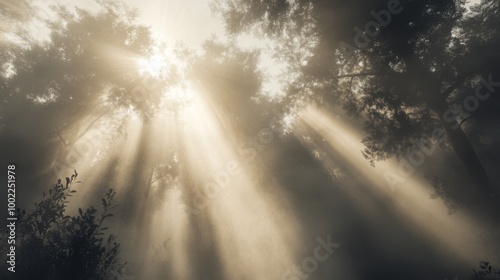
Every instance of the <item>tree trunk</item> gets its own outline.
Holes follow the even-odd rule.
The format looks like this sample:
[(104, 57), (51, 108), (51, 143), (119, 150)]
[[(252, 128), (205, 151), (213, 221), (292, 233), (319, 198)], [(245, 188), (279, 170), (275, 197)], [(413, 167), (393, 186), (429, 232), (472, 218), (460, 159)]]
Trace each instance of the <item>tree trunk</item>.
[(445, 115), (448, 109), (448, 107), (445, 101), (441, 100), (438, 104), (433, 104), (432, 109), (439, 117), (442, 126), (445, 130), (452, 148), (466, 169), (469, 175), (481, 191), (488, 196), (498, 195), (499, 191), (492, 182), (483, 165), (476, 153), (472, 145), (461, 127), (454, 128), (457, 123), (456, 121), (450, 122), (445, 119)]

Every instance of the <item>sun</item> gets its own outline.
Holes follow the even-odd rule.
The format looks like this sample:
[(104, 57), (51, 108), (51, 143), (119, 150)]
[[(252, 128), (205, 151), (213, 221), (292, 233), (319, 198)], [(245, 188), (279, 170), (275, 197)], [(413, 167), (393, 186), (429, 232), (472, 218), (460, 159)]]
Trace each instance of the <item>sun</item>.
[(161, 112), (166, 113), (165, 116), (171, 116), (171, 111), (183, 112), (194, 105), (199, 95), (198, 90), (186, 74), (188, 73), (188, 67), (186, 59), (181, 58), (175, 48), (169, 47), (165, 45), (161, 45), (154, 48), (149, 55), (135, 58), (136, 68), (141, 78), (147, 79), (147, 75), (155, 80), (162, 80), (165, 82), (160, 94), (160, 99), (158, 104)]
[(141, 75), (144, 74), (148, 74), (154, 77), (158, 77), (164, 74), (168, 67), (167, 60), (167, 58), (163, 55), (159, 53), (157, 53), (147, 58), (140, 59), (138, 62), (139, 66), (139, 71)]

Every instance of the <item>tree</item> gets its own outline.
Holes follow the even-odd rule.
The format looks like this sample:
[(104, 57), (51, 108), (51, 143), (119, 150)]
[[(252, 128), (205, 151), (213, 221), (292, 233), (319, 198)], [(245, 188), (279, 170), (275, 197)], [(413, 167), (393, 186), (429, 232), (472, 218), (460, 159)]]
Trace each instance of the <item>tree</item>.
[(477, 99), (473, 99), (476, 87), (481, 84), (481, 78), (490, 81), (490, 90), (500, 76), (498, 69), (500, 57), (495, 50), (499, 45), (497, 26), (500, 9), (496, 1), (484, 1), (474, 9), (472, 14), (466, 15), (463, 1), (448, 0), (444, 1), (335, 1), (313, 0), (289, 1), (284, 0), (261, 2), (243, 0), (229, 1), (214, 1), (214, 9), (224, 16), (227, 30), (234, 34), (251, 30), (262, 30), (263, 34), (277, 40), (279, 55), (291, 63), (289, 84), (287, 91), (290, 104), (305, 103), (311, 101), (340, 103), (352, 115), (364, 118), (366, 133), (364, 155), (373, 162), (391, 157), (405, 157), (421, 143), (428, 143), (437, 128), (446, 131), (446, 144), (451, 147), (483, 193), (490, 195), (499, 192), (495, 188), (461, 126), (463, 116), (449, 109), (456, 97), (465, 112), (478, 101), (490, 95), (484, 88)]
[(500, 278), (500, 270), (493, 269), (489, 262), (481, 261), (480, 266), (481, 270), (477, 271), (473, 269), (474, 274), (471, 279), (472, 280), (499, 280)]
[[(100, 7), (95, 13), (78, 8), (73, 12), (61, 6), (53, 6), (54, 18), (44, 20), (50, 35), (48, 41), (40, 41), (26, 33), (19, 34), (20, 44), (11, 43), (7, 45), (6, 59), (1, 62), (3, 68), (11, 70), (0, 77), (0, 109), (4, 126), (2, 135), (3, 141), (16, 141), (12, 138), (33, 139), (33, 143), (27, 143), (26, 146), (34, 146), (52, 156), (49, 163), (65, 164), (68, 156), (75, 144), (106, 119), (121, 120), (117, 116), (126, 112), (134, 112), (146, 121), (152, 118), (158, 110), (162, 95), (167, 88), (178, 83), (178, 70), (174, 64), (170, 65), (165, 74), (156, 76), (140, 73), (137, 60), (149, 57), (158, 45), (153, 39), (149, 29), (135, 22), (136, 12), (118, 2), (112, 1), (98, 1)], [(26, 117), (20, 120), (18, 112), (23, 112)], [(23, 154), (21, 148), (18, 154)], [(45, 161), (41, 165), (48, 165)]]
[(232, 126), (232, 128), (244, 133), (247, 137), (253, 135), (269, 121), (266, 117), (271, 111), (271, 103), (261, 96), (262, 74), (258, 68), (260, 53), (254, 50), (246, 51), (237, 47), (234, 42), (224, 43), (214, 40), (206, 40), (203, 45), (203, 53), (197, 57), (192, 59), (191, 64), (190, 79), (194, 81), (199, 89), (219, 112), (219, 120), (224, 123)]
[[(30, 211), (18, 210), (16, 249), (16, 272), (12, 273), (4, 267), (1, 272), (6, 279), (80, 279), (84, 280), (93, 279), (117, 279), (124, 274), (125, 263), (119, 258), (120, 244), (116, 242), (117, 236), (108, 232), (108, 228), (104, 226), (105, 221), (114, 216), (110, 211), (117, 207), (111, 203), (116, 194), (111, 188), (101, 201), (102, 211), (100, 212), (92, 206), (85, 210), (79, 209), (78, 215), (69, 216), (66, 212), (70, 198), (76, 191), (72, 187), (78, 176), (76, 172), (64, 182), (59, 179), (54, 187), (49, 190), (49, 195), (44, 195), (43, 199)], [(4, 260), (2, 266), (7, 265)]]

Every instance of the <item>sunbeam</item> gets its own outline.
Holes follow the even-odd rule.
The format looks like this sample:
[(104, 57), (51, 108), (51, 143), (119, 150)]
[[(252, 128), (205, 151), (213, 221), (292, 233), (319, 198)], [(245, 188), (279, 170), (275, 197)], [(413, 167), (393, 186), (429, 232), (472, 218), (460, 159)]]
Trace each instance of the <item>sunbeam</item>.
[[(190, 198), (186, 207), (196, 221), (209, 220), (211, 225), (208, 229), (198, 229), (210, 235), (209, 242), (218, 253), (224, 278), (235, 279), (249, 279), (268, 278), (279, 279), (287, 267), (293, 264), (293, 252), (288, 244), (298, 239), (298, 230), (293, 222), (290, 211), (285, 208), (287, 204), (278, 203), (271, 198), (262, 197), (258, 187), (253, 184), (255, 176), (248, 174), (248, 167), (242, 164), (232, 140), (232, 136), (222, 129), (220, 122), (211, 111), (204, 99), (198, 98), (196, 104), (192, 106), (193, 113), (183, 129), (184, 133), (182, 139), (185, 146), (189, 148), (185, 151), (192, 181), (197, 183), (192, 188)], [(272, 184), (261, 187), (273, 188)]]
[[(397, 173), (400, 166), (395, 160), (377, 163), (376, 167), (372, 167), (361, 153), (364, 147), (361, 143), (362, 134), (354, 128), (350, 128), (340, 119), (333, 117), (323, 109), (309, 108), (303, 115), (301, 120), (305, 126), (325, 138), (326, 145), (335, 151), (346, 161), (356, 174), (361, 174), (363, 179), (369, 183), (370, 188), (364, 187), (360, 184), (352, 185), (348, 191), (363, 201), (363, 197), (375, 195), (384, 200), (393, 209), (394, 213), (402, 216), (415, 231), (421, 232), (438, 247), (444, 246), (448, 254), (461, 257), (465, 264), (473, 266), (477, 259), (488, 259), (494, 256), (497, 249), (491, 246), (493, 241), (491, 229), (486, 228), (475, 219), (466, 213), (460, 212), (450, 216), (446, 207), (440, 200), (431, 200), (430, 195), (433, 191), (432, 187), (421, 177), (417, 174), (407, 178), (401, 183), (396, 186), (392, 186), (389, 174)], [(360, 207), (365, 207), (364, 211), (368, 216), (374, 209), (360, 202)], [(327, 169), (333, 166), (326, 166)], [(328, 165), (328, 161), (323, 163)]]

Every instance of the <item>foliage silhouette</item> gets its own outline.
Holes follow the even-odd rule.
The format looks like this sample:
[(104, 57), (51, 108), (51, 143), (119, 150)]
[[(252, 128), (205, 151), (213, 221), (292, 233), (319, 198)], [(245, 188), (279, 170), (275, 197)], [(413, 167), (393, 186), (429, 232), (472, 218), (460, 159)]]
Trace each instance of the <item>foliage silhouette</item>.
[(192, 60), (192, 69), (190, 73), (193, 80), (199, 81), (199, 86), (203, 93), (210, 97), (211, 101), (225, 114), (222, 119), (236, 127), (241, 131), (248, 136), (254, 134), (260, 129), (266, 126), (269, 121), (265, 114), (270, 112), (272, 108), (264, 98), (259, 98), (263, 78), (261, 73), (258, 68), (259, 52), (251, 50), (249, 51), (243, 50), (237, 47), (234, 42), (224, 43), (214, 40), (206, 40), (203, 45), (203, 54)]
[(114, 216), (111, 212), (116, 206), (112, 202), (116, 192), (111, 188), (101, 200), (102, 208), (100, 212), (92, 206), (85, 210), (79, 208), (78, 215), (72, 216), (67, 215), (66, 210), (70, 198), (76, 191), (72, 187), (79, 175), (75, 172), (71, 178), (67, 177), (64, 183), (60, 178), (47, 196), (44, 192), (43, 199), (30, 211), (18, 209), (17, 237), (16, 242), (16, 273), (8, 272), (7, 269), (2, 269), (3, 279), (27, 279), (68, 280), (66, 279), (97, 280), (121, 279), (126, 265), (119, 256), (120, 252), (120, 244), (116, 242), (117, 236), (108, 232), (109, 228), (104, 226), (105, 220)]
[[(372, 163), (392, 157), (407, 157), (420, 143), (428, 143), (436, 129), (446, 130), (445, 145), (453, 150), (481, 192), (490, 195), (497, 192), (461, 125), (465, 118), (450, 118), (449, 106), (455, 104), (463, 105), (467, 97), (474, 94), (476, 88), (481, 82), (481, 78), (496, 81), (500, 78), (500, 57), (497, 52), (500, 36), (497, 28), (500, 15), (500, 4), (496, 1), (483, 1), (468, 14), (463, 0), (430, 1), (389, 1), (385, 0), (371, 1), (311, 0), (285, 1), (218, 0), (212, 2), (215, 11), (225, 18), (226, 30), (233, 34), (255, 32), (277, 41), (275, 55), (288, 64), (286, 87), (289, 107), (294, 108), (312, 102), (341, 104), (352, 116), (364, 118), (367, 135), (364, 140), (365, 147), (364, 154)], [(399, 12), (383, 18), (377, 12), (388, 9), (388, 3), (398, 3)], [(479, 109), (469, 113), (473, 117), (486, 109), (486, 103), (498, 105), (498, 99), (492, 95), (487, 102), (482, 102)], [(345, 43), (350, 45), (352, 49), (345, 50)], [(371, 30), (363, 31), (372, 22)], [(488, 95), (483, 87), (482, 96)]]
[[(74, 167), (71, 163), (71, 154), (99, 128), (105, 126), (107, 131), (101, 137), (107, 137), (117, 133), (124, 124), (125, 115), (129, 115), (133, 112), (144, 122), (150, 121), (160, 109), (161, 99), (165, 90), (180, 83), (179, 70), (175, 64), (169, 64), (164, 75), (156, 77), (140, 72), (139, 60), (149, 58), (159, 46), (153, 38), (149, 28), (136, 22), (137, 12), (119, 1), (97, 1), (97, 7), (91, 11), (77, 7), (73, 10), (60, 6), (52, 7), (53, 16), (37, 23), (43, 22), (48, 36), (47, 40), (42, 40), (25, 31), (10, 34), (17, 34), (18, 40), (3, 41), (0, 66), (3, 71), (0, 75), (0, 144), (7, 147), (12, 142), (19, 143), (10, 151), (1, 151), (0, 158), (9, 158), (11, 154), (18, 158), (30, 158), (18, 162), (38, 171), (59, 165)], [(26, 117), (18, 118), (19, 112), (23, 112)], [(54, 167), (46, 173), (52, 173)], [(63, 170), (62, 174), (71, 171)]]
[(480, 264), (480, 266), (481, 270), (477, 271), (473, 269), (474, 274), (471, 278), (471, 280), (500, 280), (500, 270), (496, 269), (493, 269), (489, 262), (483, 261)]
[(436, 176), (427, 176), (427, 179), (434, 188), (435, 192), (431, 194), (430, 198), (433, 199), (441, 198), (444, 203), (448, 209), (448, 213), (449, 215), (453, 214), (459, 210), (460, 206), (456, 200), (457, 193), (456, 195), (456, 190), (449, 186), (449, 184), (443, 179)]

